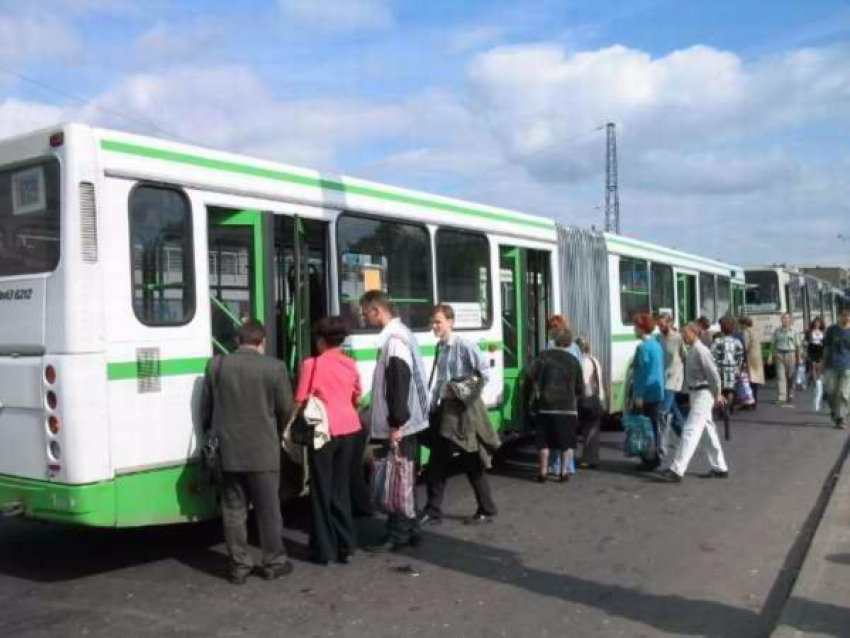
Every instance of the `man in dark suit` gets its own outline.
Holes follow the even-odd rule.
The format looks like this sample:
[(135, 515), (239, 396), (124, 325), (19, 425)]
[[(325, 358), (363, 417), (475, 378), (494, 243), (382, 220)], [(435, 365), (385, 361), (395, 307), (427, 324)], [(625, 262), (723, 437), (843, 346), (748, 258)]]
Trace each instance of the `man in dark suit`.
[(279, 498), (281, 435), (284, 427), (295, 408), (285, 363), (265, 355), (265, 330), (257, 320), (247, 319), (237, 332), (239, 348), (229, 355), (216, 357), (210, 361), (206, 370), (202, 403), (202, 420), (205, 430), (212, 428), (219, 434), (223, 474), (222, 497), (222, 511), (225, 539), (231, 562), (230, 582), (243, 585), (254, 567), (248, 544), (247, 521), (249, 504), (254, 503), (262, 551), (262, 561), (259, 571), (266, 580), (273, 580), (289, 573), (293, 570), (282, 541), (282, 522)]

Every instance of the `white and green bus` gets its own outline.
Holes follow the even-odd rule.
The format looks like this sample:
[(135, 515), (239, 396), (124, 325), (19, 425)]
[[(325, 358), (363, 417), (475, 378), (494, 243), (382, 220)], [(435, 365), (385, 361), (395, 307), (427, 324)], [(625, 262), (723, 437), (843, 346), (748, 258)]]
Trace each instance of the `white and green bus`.
[(815, 317), (821, 317), (828, 327), (837, 320), (838, 313), (845, 302), (845, 295), (840, 289), (827, 282), (793, 268), (780, 266), (745, 269), (745, 277), (747, 286), (745, 311), (753, 320), (753, 328), (762, 345), (763, 356), (767, 365), (772, 365), (772, 334), (781, 324), (781, 316), (786, 313), (792, 314), (794, 329), (802, 335)]
[(391, 296), (402, 319), (417, 333), (428, 366), (436, 343), (428, 330), (429, 309), (438, 300), (454, 305), (457, 329), (480, 345), (494, 370), (484, 395), (495, 427), (507, 433), (522, 428), (522, 401), (518, 387), (523, 371), (546, 343), (546, 318), (555, 313), (569, 317), (576, 333), (588, 337), (603, 364), (613, 412), (621, 408), (624, 371), (636, 344), (629, 325), (635, 311), (672, 309), (679, 323), (705, 313), (714, 320), (730, 310), (743, 283), (739, 268), (640, 241), (559, 225), (550, 219), (187, 145), (76, 124), (71, 124), (0, 141), (0, 510), (5, 514), (94, 526), (123, 527), (209, 519), (217, 514), (215, 492), (203, 482), (198, 465), (198, 406), (203, 370), (212, 354), (232, 351), (235, 330), (246, 316), (257, 316), (268, 329), (268, 354), (286, 361), (293, 374), (312, 349), (312, 324), (321, 316), (340, 313), (356, 328), (346, 344), (368, 390), (376, 355), (377, 333), (360, 328), (358, 298), (368, 289), (383, 289)]

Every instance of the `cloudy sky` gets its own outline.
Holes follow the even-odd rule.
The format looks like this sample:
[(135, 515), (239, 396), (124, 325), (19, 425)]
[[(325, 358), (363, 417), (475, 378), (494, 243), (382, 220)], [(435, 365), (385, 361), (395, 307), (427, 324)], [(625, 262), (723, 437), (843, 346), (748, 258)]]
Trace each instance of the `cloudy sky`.
[(742, 264), (775, 262), (850, 265), (850, 243), (836, 237), (850, 232), (850, 9), (847, 0), (628, 0), (277, 0), (207, 1), (149, 0), (0, 0), (0, 138), (65, 120), (84, 121), (347, 174), (550, 216), (571, 225), (603, 225), (605, 136), (596, 128), (608, 121), (617, 123), (623, 233)]

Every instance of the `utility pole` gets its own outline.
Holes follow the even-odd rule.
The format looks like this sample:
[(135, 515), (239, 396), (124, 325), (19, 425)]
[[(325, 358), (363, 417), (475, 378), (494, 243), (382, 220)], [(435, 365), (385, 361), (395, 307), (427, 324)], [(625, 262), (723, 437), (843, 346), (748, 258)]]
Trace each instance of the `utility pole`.
[(605, 198), (605, 231), (620, 235), (620, 221), (617, 160), (615, 124), (608, 122), (606, 126), (606, 175)]

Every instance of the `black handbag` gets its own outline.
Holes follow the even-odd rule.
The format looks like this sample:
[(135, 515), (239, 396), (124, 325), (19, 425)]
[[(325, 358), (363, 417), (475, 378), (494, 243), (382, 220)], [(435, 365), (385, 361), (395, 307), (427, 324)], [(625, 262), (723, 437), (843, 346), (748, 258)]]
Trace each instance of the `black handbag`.
[[(221, 439), (220, 434), (214, 426), (204, 432), (204, 439), (201, 449), (201, 463), (203, 475), (210, 484), (219, 485), (223, 482), (223, 466), (221, 454)], [(214, 364), (212, 375), (213, 396), (215, 397), (218, 389), (218, 381), (223, 363), (224, 356), (218, 356)], [(213, 404), (215, 406), (215, 398)]]

